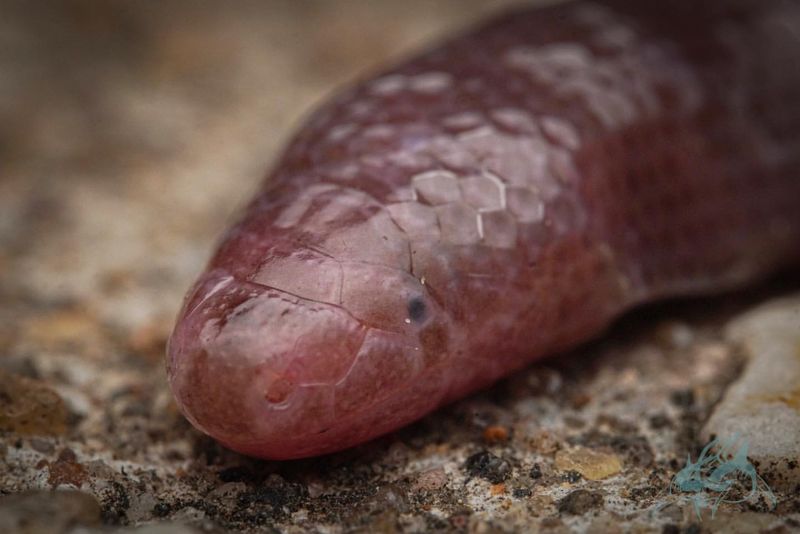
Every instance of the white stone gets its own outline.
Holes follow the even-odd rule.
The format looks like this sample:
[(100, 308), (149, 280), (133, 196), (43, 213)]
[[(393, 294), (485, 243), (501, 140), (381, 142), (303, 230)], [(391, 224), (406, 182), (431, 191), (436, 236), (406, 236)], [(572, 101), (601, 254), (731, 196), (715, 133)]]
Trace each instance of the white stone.
[(731, 341), (740, 345), (750, 358), (741, 377), (729, 388), (704, 428), (705, 439), (713, 435), (726, 438), (737, 434), (750, 445), (748, 455), (757, 467), (758, 472), (776, 489), (791, 489), (800, 482), (800, 396), (800, 295), (769, 303), (732, 321), (726, 329), (726, 335)]

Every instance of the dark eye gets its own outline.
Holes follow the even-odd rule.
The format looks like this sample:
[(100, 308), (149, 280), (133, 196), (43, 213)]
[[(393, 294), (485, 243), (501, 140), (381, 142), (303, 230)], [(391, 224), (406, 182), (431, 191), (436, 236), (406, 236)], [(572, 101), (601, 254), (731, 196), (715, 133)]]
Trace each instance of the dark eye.
[(427, 311), (425, 301), (420, 297), (412, 297), (408, 302), (408, 316), (412, 321), (417, 322), (421, 322), (425, 319)]

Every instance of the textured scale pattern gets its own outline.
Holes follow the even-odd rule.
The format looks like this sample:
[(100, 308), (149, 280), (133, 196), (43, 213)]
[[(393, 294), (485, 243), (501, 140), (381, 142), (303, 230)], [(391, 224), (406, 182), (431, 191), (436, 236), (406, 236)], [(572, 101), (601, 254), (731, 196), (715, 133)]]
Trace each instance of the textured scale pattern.
[(227, 236), (186, 300), (169, 345), (168, 374), (179, 406), (194, 425), (237, 451), (268, 458), (294, 458), (335, 451), (391, 431), (532, 361), (595, 336), (626, 308), (660, 297), (721, 291), (746, 283), (799, 259), (800, 240), (800, 6), (782, 1), (611, 2), (577, 3), (510, 14), (341, 93), (319, 110), (291, 143), (262, 190)]

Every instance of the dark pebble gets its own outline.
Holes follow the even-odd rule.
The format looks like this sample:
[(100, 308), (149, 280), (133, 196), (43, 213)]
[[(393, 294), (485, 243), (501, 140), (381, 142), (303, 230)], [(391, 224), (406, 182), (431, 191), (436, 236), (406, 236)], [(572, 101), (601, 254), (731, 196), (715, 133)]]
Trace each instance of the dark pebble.
[(469, 457), (465, 464), (467, 472), (472, 476), (476, 476), (484, 479), (493, 484), (497, 484), (506, 480), (509, 476), (511, 472), (511, 467), (508, 462), (494, 455), (487, 451), (481, 451)]
[(537, 463), (538, 464), (534, 464), (529, 473), (531, 478), (534, 479), (538, 479), (542, 477), (542, 473), (540, 465)]
[(532, 491), (528, 488), (515, 488), (512, 492), (513, 497), (518, 498), (524, 498), (529, 497), (532, 493)]
[(603, 495), (598, 492), (593, 492), (586, 490), (580, 489), (572, 492), (558, 502), (558, 512), (576, 515), (582, 514), (591, 509), (601, 507), (604, 502)]

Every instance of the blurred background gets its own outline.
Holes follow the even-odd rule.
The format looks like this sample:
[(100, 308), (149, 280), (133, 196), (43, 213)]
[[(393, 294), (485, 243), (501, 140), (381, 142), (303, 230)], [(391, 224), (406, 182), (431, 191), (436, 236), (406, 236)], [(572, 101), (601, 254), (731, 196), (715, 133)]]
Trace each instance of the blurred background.
[(22, 316), (49, 308), (78, 307), (87, 320), (163, 340), (186, 288), (209, 255), (216, 237), (256, 188), (292, 131), (321, 99), (345, 83), (515, 2), (511, 0), (297, 1), (230, 2), (73, 0), (32, 2), (6, 0), (0, 3), (0, 296), (0, 340), (18, 335)]

